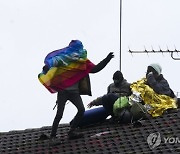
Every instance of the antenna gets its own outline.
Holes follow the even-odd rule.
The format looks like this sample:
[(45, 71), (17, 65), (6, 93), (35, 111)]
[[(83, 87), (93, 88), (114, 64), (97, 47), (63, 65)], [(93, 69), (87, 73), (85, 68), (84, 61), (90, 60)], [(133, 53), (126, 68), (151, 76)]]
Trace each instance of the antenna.
[(120, 0), (120, 55), (119, 53), (120, 59), (120, 65), (119, 63), (120, 67), (119, 65), (120, 68), (119, 68), (121, 72), (121, 50), (122, 46), (121, 48), (122, 40), (121, 41), (122, 37), (121, 31), (122, 27), (122, 0)]
[(167, 45), (167, 50), (162, 50), (160, 47), (159, 45), (159, 50), (154, 50), (152, 46), (152, 50), (146, 50), (146, 49), (144, 46), (145, 50), (141, 51), (139, 50), (135, 51), (134, 49), (134, 51), (129, 49), (128, 52), (132, 53), (130, 54), (139, 53), (137, 54), (142, 53), (150, 54), (153, 53), (162, 53), (162, 55), (165, 53), (170, 53), (170, 54), (172, 58), (172, 59), (176, 60), (180, 60), (180, 58), (174, 56), (175, 52), (178, 56), (178, 53), (180, 53), (180, 51), (176, 49), (176, 48), (175, 46), (175, 50), (169, 50), (168, 46)]

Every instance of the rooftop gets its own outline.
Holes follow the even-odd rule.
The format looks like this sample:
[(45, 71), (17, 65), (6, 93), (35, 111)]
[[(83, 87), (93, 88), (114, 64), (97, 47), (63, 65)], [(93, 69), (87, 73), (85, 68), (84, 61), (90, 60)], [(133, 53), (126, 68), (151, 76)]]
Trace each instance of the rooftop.
[[(174, 153), (180, 153), (180, 113), (179, 108), (178, 110), (174, 110), (160, 117), (142, 121), (143, 126), (139, 127), (135, 127), (131, 124), (112, 124), (107, 121), (90, 126), (84, 127), (79, 130), (85, 134), (84, 138), (77, 139), (73, 140), (68, 140), (67, 135), (69, 128), (69, 124), (60, 124), (58, 128), (58, 139), (53, 142), (48, 140), (38, 140), (42, 134), (50, 134), (51, 128), (50, 126), (39, 128), (33, 129), (29, 129), (18, 131), (13, 131), (2, 133), (0, 133), (0, 154), (17, 154), (21, 153), (46, 154), (62, 153), (67, 154), (76, 154), (93, 153), (97, 154), (114, 153), (125, 153), (131, 154), (138, 153)], [(151, 133), (155, 133), (157, 135), (154, 139), (149, 136)], [(152, 141), (153, 147), (147, 142)], [(160, 140), (158, 140), (158, 133), (160, 133)]]

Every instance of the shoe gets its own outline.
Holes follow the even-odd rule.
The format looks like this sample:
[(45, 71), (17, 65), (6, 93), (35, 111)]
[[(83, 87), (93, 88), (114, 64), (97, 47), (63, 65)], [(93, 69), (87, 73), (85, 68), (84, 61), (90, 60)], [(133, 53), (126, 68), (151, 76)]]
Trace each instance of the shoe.
[(63, 143), (63, 141), (61, 141), (58, 137), (54, 136), (52, 137), (50, 137), (49, 142), (49, 146), (55, 146), (59, 145)]
[(55, 136), (51, 137), (50, 136), (49, 141), (50, 145), (54, 145), (57, 144), (57, 139), (59, 139)]
[(84, 134), (75, 132), (76, 131), (69, 131), (68, 136), (69, 139), (76, 139), (81, 138), (85, 135)]

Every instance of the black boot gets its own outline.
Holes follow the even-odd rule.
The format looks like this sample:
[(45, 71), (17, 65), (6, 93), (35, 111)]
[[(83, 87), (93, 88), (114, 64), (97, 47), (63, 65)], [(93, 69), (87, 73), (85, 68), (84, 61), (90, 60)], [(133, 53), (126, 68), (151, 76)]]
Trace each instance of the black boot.
[(68, 135), (69, 139), (75, 139), (82, 138), (84, 135), (82, 133), (78, 133), (75, 128), (71, 128), (69, 132), (68, 131)]
[(39, 138), (38, 140), (40, 141), (47, 140), (50, 138), (49, 136), (43, 133), (42, 133)]

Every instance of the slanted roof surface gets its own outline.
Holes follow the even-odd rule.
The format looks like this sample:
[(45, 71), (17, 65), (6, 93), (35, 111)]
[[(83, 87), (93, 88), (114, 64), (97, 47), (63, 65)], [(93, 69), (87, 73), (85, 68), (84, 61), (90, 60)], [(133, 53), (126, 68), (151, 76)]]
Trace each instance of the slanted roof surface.
[[(146, 153), (166, 153), (164, 154), (170, 153), (174, 154), (176, 153), (180, 153), (180, 143), (178, 143), (180, 139), (180, 114), (179, 110), (175, 112), (168, 113), (161, 117), (143, 121), (143, 126), (139, 127), (135, 127), (131, 124), (111, 124), (106, 121), (102, 123), (84, 128), (82, 128), (79, 130), (85, 134), (84, 138), (72, 140), (67, 140), (67, 133), (69, 129), (69, 124), (63, 124), (59, 125), (58, 132), (58, 139), (54, 141), (44, 140), (42, 141), (38, 140), (42, 133), (50, 135), (51, 127), (44, 127), (36, 129), (29, 129), (21, 131), (12, 131), (5, 133), (0, 133), (0, 154), (17, 154), (21, 153), (40, 154), (52, 154), (56, 153), (73, 154), (83, 154), (87, 153), (92, 154), (121, 153), (130, 154), (139, 153), (137, 154)], [(147, 139), (153, 139), (148, 136), (152, 133), (159, 134), (161, 138), (154, 138), (153, 143), (155, 143), (159, 146), (152, 147), (147, 143)], [(164, 142), (167, 140), (167, 143)]]

